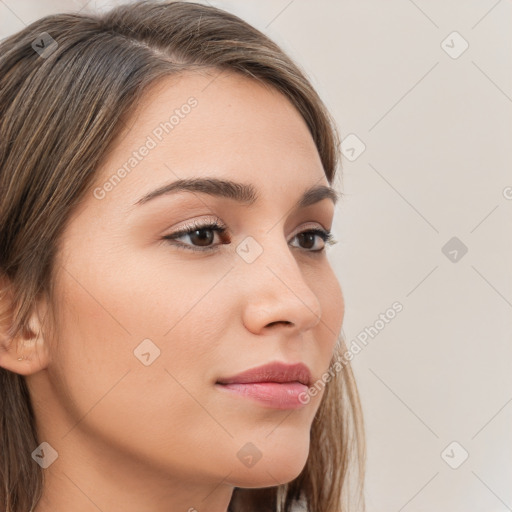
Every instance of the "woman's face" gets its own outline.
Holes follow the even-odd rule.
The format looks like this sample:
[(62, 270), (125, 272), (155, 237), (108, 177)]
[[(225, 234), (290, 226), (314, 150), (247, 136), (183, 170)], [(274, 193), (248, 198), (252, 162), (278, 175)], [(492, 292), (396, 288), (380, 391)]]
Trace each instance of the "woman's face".
[[(305, 363), (316, 382), (329, 367), (345, 309), (340, 286), (322, 248), (326, 246), (319, 235), (296, 236), (311, 229), (331, 229), (334, 212), (334, 202), (327, 197), (299, 209), (295, 205), (308, 188), (328, 185), (316, 147), (302, 117), (282, 95), (250, 79), (231, 74), (189, 74), (161, 80), (145, 94), (127, 128), (99, 168), (96, 182), (67, 223), (57, 254), (55, 292), (58, 319), (56, 344), (51, 346), (47, 368), (27, 378), (36, 407), (40, 436), (60, 453), (62, 467), (79, 477), (78, 460), (102, 469), (104, 478), (122, 480), (135, 466), (143, 474), (207, 483), (212, 490), (219, 484), (243, 487), (273, 486), (293, 479), (302, 471), (308, 456), (311, 425), (324, 392), (319, 393), (306, 404), (279, 405), (229, 391), (216, 382), (269, 362)], [(137, 203), (149, 193), (177, 181), (199, 179), (231, 180), (251, 188), (257, 198), (246, 202), (194, 189), (174, 191)], [(194, 234), (192, 223), (201, 225), (216, 222), (226, 231), (206, 230)], [(166, 239), (187, 226), (193, 233)]]

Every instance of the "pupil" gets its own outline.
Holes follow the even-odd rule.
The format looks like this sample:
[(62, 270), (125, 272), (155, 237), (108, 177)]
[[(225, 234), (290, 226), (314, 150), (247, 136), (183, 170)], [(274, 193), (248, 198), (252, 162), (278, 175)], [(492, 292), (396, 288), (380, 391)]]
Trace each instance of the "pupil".
[(310, 233), (303, 233), (298, 236), (302, 237), (304, 240), (304, 238), (309, 242), (311, 242), (309, 246), (305, 247), (308, 248), (314, 247), (315, 235)]
[(200, 243), (197, 245), (208, 245), (208, 243), (202, 243), (205, 241), (210, 243), (213, 239), (213, 234), (211, 230), (201, 229), (199, 230), (195, 230), (191, 235), (192, 240), (193, 238), (196, 234), (198, 238)]

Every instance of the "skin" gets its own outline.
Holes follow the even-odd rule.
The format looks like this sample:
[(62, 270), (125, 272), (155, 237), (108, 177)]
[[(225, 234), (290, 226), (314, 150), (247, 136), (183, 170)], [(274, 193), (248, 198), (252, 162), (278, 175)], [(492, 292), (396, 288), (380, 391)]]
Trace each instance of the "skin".
[[(291, 481), (302, 471), (308, 457), (310, 429), (324, 391), (299, 410), (273, 410), (256, 401), (220, 392), (215, 386), (216, 380), (271, 361), (304, 362), (317, 380), (328, 369), (344, 314), (343, 294), (325, 252), (315, 253), (295, 236), (309, 228), (331, 229), (335, 207), (329, 198), (298, 211), (289, 211), (303, 191), (313, 185), (328, 185), (316, 147), (302, 117), (283, 95), (253, 80), (231, 73), (202, 73), (164, 79), (148, 89), (124, 132), (100, 166), (95, 184), (101, 186), (145, 141), (154, 128), (191, 96), (196, 96), (199, 105), (111, 191), (101, 200), (88, 193), (69, 219), (56, 255), (55, 308), (58, 316), (55, 343), (39, 332), (37, 338), (24, 340), (24, 348), (3, 350), (0, 365), (25, 376), (36, 414), (39, 437), (58, 451), (58, 459), (45, 470), (45, 490), (36, 512), (86, 511), (163, 512), (175, 511), (226, 512), (234, 487), (267, 487)], [(190, 192), (162, 196), (137, 207), (132, 205), (145, 194), (176, 179), (196, 176), (226, 178), (253, 185), (261, 198), (250, 207), (228, 199)], [(181, 250), (161, 238), (194, 221), (217, 220), (229, 228), (227, 236), (214, 232), (216, 249), (205, 253)], [(262, 254), (249, 265), (234, 249), (250, 235), (264, 248)], [(159, 348), (161, 356), (145, 367), (132, 351), (147, 337)], [(245, 467), (236, 454), (248, 442), (255, 444), (263, 456), (253, 467)], [(48, 304), (42, 303), (30, 322), (37, 333)], [(197, 240), (185, 235), (177, 241), (197, 247)], [(325, 244), (318, 236), (316, 249)]]

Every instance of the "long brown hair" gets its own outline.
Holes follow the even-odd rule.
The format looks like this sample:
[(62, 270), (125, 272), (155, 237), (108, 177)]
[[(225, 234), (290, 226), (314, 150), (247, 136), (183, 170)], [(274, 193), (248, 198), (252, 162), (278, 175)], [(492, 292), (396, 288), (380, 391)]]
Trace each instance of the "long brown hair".
[[(146, 87), (160, 78), (198, 67), (238, 72), (272, 86), (288, 98), (304, 118), (318, 150), (328, 180), (332, 185), (340, 158), (340, 142), (333, 119), (301, 69), (269, 38), (236, 16), (214, 7), (185, 2), (140, 1), (117, 7), (103, 14), (60, 14), (43, 17), (0, 43), (0, 228), (0, 319), (9, 318), (8, 325), (1, 325), (0, 335), (10, 342), (21, 335), (30, 336), (28, 321), (38, 298), (43, 295), (52, 303), (53, 263), (58, 241), (73, 210), (88, 191), (95, 177), (95, 170), (122, 128), (124, 118), (132, 112)], [(262, 489), (235, 489), (229, 510), (290, 512), (296, 500), (301, 499), (311, 512), (345, 512), (350, 489), (347, 484), (354, 466), (358, 503), (364, 508), (363, 486), (365, 449), (362, 411), (351, 367), (347, 364), (326, 385), (324, 395), (311, 429), (308, 460), (301, 474), (288, 484)], [(41, 496), (44, 482), (42, 469), (31, 459), (31, 453), (39, 444), (29, 392), (22, 375), (0, 368), (0, 508), (9, 512), (33, 510)], [(332, 363), (346, 351), (345, 341), (340, 337)]]

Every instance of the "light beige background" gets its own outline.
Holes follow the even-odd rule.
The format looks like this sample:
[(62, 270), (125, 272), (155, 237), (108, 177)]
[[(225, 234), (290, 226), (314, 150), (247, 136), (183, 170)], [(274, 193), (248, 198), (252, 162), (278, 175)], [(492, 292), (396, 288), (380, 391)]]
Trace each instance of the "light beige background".
[[(340, 242), (330, 250), (330, 257), (345, 294), (346, 305), (344, 332), (349, 345), (397, 300), (404, 307), (353, 359), (365, 411), (368, 442), (367, 512), (405, 511), (496, 512), (512, 510), (512, 273), (510, 267), (512, 252), (512, 6), (510, 1), (342, 0), (214, 1), (210, 3), (239, 15), (276, 40), (303, 66), (334, 115), (344, 141), (343, 182), (338, 183), (345, 197), (337, 211), (334, 234)], [(0, 5), (0, 38), (11, 34), (42, 15), (63, 10), (98, 10), (119, 2), (1, 0)], [(458, 247), (441, 248), (454, 236), (468, 248), (464, 256)], [(364, 151), (359, 150), (351, 133), (366, 145)], [(465, 451), (470, 455), (456, 470), (449, 466), (459, 464)]]

